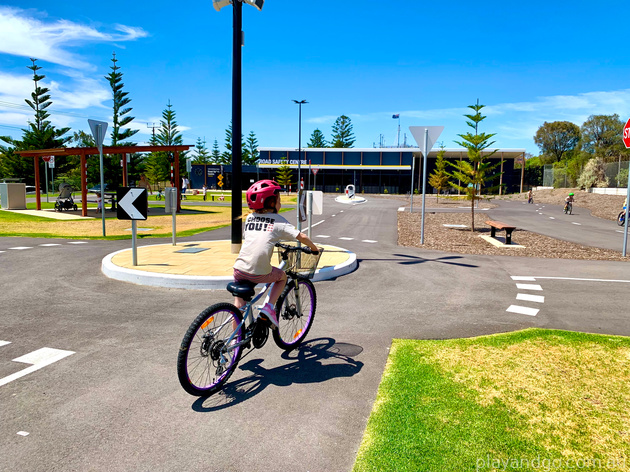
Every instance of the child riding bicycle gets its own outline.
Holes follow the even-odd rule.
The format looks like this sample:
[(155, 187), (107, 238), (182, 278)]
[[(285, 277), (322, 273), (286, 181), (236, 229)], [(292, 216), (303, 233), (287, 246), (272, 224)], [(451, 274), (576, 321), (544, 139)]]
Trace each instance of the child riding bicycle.
[(574, 194), (572, 191), (565, 199), (565, 205), (564, 207), (565, 213), (570, 206), (571, 208), (574, 201)]
[[(243, 245), (233, 267), (235, 281), (248, 281), (256, 283), (273, 283), (269, 296), (269, 302), (265, 304), (261, 311), (271, 322), (274, 329), (278, 328), (278, 322), (274, 307), (286, 284), (287, 276), (283, 270), (271, 266), (271, 258), (273, 254), (275, 243), (282, 240), (297, 240), (309, 247), (315, 253), (319, 252), (317, 247), (305, 234), (299, 231), (278, 213), (281, 208), (280, 185), (272, 180), (262, 180), (253, 184), (246, 192), (247, 203), (251, 211), (245, 219)], [(242, 298), (236, 297), (234, 305), (238, 308), (242, 308), (247, 303)]]

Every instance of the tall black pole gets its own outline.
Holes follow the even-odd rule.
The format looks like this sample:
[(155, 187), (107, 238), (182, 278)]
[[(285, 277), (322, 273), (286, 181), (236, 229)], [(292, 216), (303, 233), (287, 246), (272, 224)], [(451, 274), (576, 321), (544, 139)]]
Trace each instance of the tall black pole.
[(236, 253), (240, 252), (242, 241), (242, 161), (241, 138), (242, 134), (241, 111), (241, 82), (242, 54), (241, 50), (242, 44), (242, 2), (238, 0), (233, 1), (233, 66), (232, 89), (232, 217), (231, 240), (231, 252)]

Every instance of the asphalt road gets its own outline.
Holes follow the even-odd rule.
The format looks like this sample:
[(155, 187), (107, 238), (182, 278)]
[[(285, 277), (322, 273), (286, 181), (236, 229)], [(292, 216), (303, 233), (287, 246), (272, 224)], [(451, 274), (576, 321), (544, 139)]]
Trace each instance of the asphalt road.
[[(0, 471), (147, 471), (152, 470), (225, 471), (350, 471), (375, 397), (393, 337), (426, 339), (464, 337), (515, 330), (532, 326), (614, 334), (630, 335), (625, 295), (630, 283), (630, 264), (618, 262), (556, 260), (458, 255), (397, 246), (396, 218), (400, 200), (376, 197), (361, 205), (344, 205), (326, 197), (323, 215), (314, 218), (313, 240), (350, 249), (358, 255), (359, 270), (336, 280), (317, 283), (318, 307), (314, 326), (305, 347), (292, 355), (283, 354), (270, 339), (267, 345), (244, 358), (222, 394), (200, 400), (186, 394), (178, 384), (175, 367), (178, 345), (189, 323), (206, 305), (231, 299), (227, 291), (191, 291), (138, 286), (104, 278), (99, 269), (103, 256), (130, 246), (130, 241), (89, 241), (85, 244), (69, 244), (76, 241), (0, 237), (0, 282), (2, 290), (0, 325), (0, 344), (0, 381), (31, 365), (14, 360), (45, 347), (73, 353), (0, 387)], [(229, 227), (187, 239), (229, 239)], [(531, 310), (526, 314), (508, 310), (511, 306)], [(167, 242), (147, 239), (140, 244)]]

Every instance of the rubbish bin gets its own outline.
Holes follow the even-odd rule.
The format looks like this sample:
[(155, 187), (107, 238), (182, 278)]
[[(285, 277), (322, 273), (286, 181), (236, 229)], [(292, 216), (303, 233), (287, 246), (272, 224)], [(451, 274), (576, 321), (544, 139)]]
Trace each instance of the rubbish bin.
[(26, 185), (23, 183), (0, 183), (0, 204), (2, 209), (15, 210), (22, 210), (26, 209)]

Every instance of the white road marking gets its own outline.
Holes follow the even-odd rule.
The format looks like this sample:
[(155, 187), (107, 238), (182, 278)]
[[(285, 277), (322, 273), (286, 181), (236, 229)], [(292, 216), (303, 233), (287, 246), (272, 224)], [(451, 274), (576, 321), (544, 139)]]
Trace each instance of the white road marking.
[(334, 215), (333, 213), (332, 217), (336, 217), (335, 213)]
[(7, 251), (5, 251), (0, 251), (0, 253), (3, 253)]
[(544, 303), (544, 301), (545, 297), (536, 295), (524, 294), (519, 293), (516, 297), (517, 300), (529, 301), (539, 303)]
[(50, 243), (46, 244), (41, 244), (38, 246), (42, 247), (46, 247), (59, 246), (62, 244), (54, 243)]
[(32, 364), (31, 366), (21, 370), (4, 378), (0, 379), (0, 386), (6, 385), (10, 382), (29, 374), (71, 355), (75, 352), (44, 347), (23, 356), (13, 359), (14, 362), (18, 362)]
[(541, 310), (532, 308), (519, 306), (517, 305), (511, 305), (506, 311), (514, 313), (526, 315), (531, 316), (535, 316), (538, 314), (537, 313)]
[(543, 290), (541, 286), (536, 284), (520, 284), (516, 284), (517, 289), (522, 290), (532, 290), (541, 291)]
[(399, 207), (398, 210), (399, 212), (404, 211), (405, 211), (405, 207)]
[[(316, 223), (311, 225), (310, 227), (311, 229), (316, 226), (324, 222), (326, 220), (322, 220)], [(309, 229), (309, 228), (308, 227), (303, 230), (306, 231)]]
[(13, 248), (9, 248), (7, 249), (14, 250), (25, 250), (34, 248), (32, 247), (11, 247)]
[(29, 434), (28, 432), (24, 431), (20, 431), (16, 433), (19, 435), (24, 436), (28, 436)]
[(71, 241), (73, 242), (68, 242), (68, 244), (87, 244), (87, 242), (85, 241)]
[(330, 238), (330, 236), (326, 235), (318, 235), (314, 237), (323, 238)]
[(341, 237), (338, 239), (343, 240), (352, 240), (355, 238), (345, 237)]
[(345, 211), (341, 210), (340, 209), (340, 213), (343, 213)]
[(5, 345), (11, 344), (11, 342), (5, 341), (0, 340), (0, 347), (1, 347)]
[(549, 217), (549, 219), (555, 219), (555, 217)]
[(513, 280), (524, 281), (534, 281), (536, 280), (535, 277), (525, 276), (513, 276), (511, 277)]
[(362, 240), (362, 242), (369, 243), (376, 243), (379, 241), (371, 240)]
[(572, 222), (572, 224), (577, 225), (582, 225), (580, 223)]
[(624, 233), (624, 231), (620, 230), (615, 230), (620, 233)]
[(630, 283), (630, 280), (603, 279), (578, 278), (562, 277), (537, 276), (535, 277), (531, 277), (532, 280), (542, 279), (559, 280), (587, 281), (600, 282), (628, 283)]

